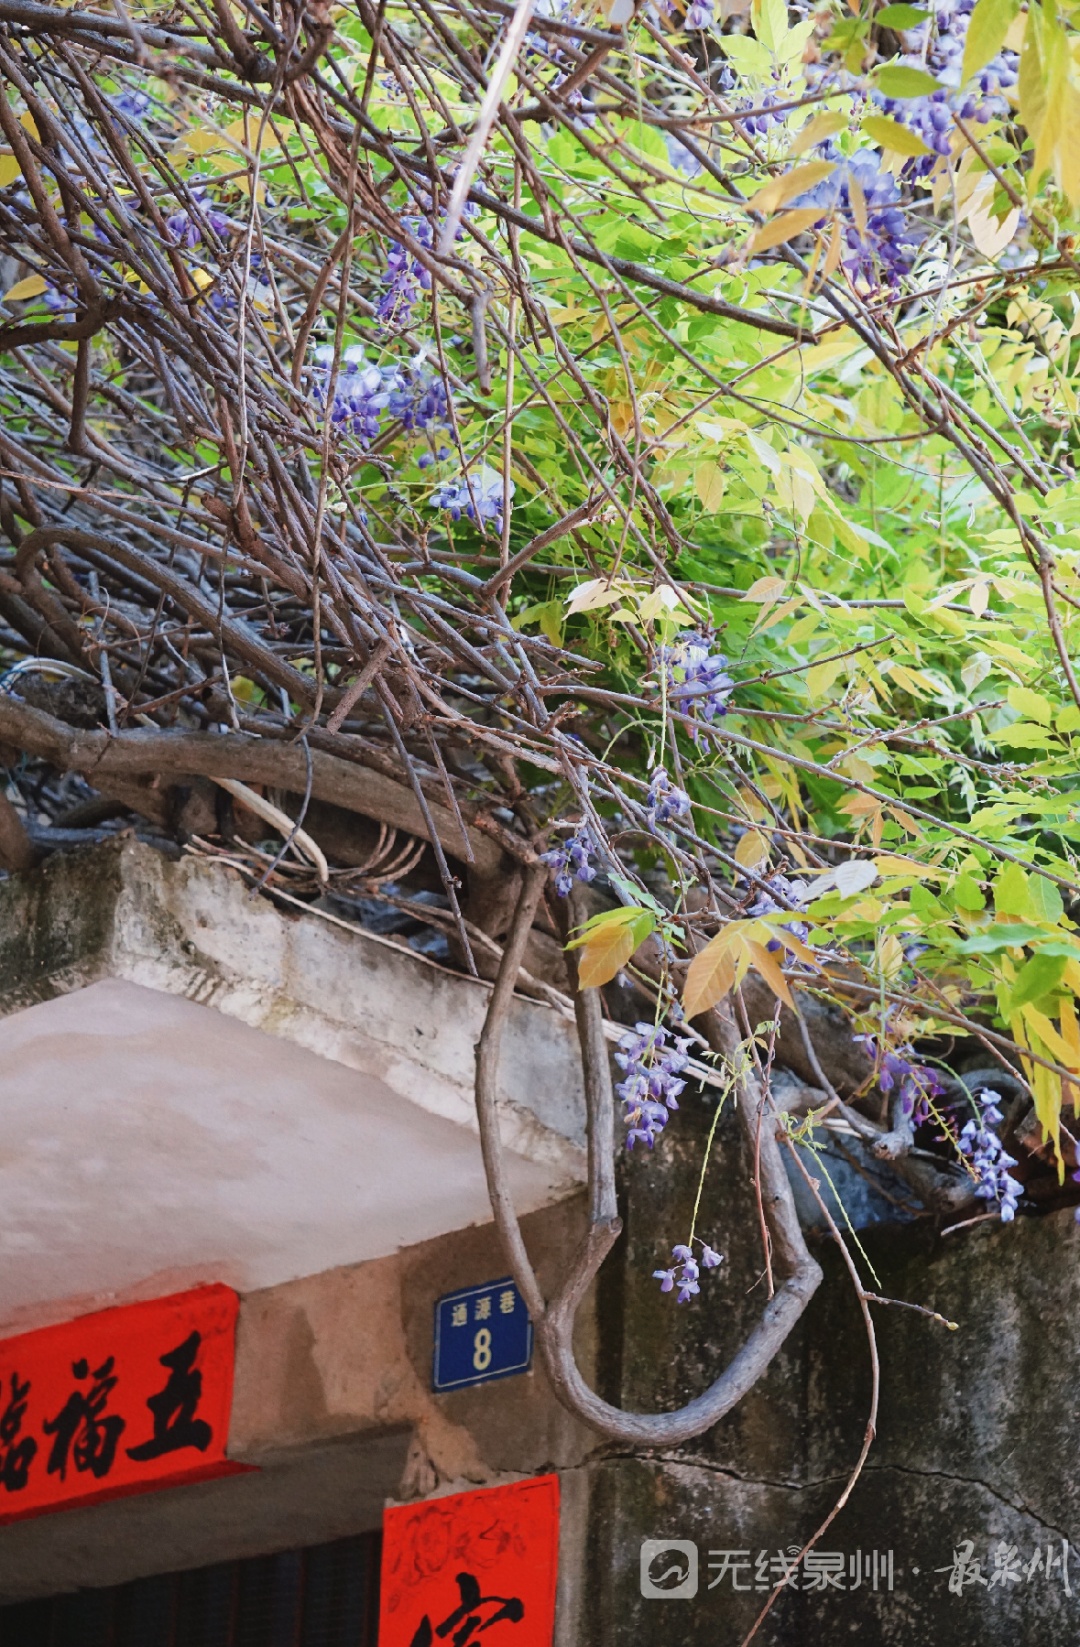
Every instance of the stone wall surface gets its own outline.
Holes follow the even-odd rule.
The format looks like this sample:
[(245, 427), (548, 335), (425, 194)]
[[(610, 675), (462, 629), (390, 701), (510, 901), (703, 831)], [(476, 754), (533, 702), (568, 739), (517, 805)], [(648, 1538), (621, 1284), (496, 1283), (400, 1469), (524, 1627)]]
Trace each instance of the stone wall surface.
[[(1077, 1384), (1080, 1377), (1080, 1230), (1068, 1212), (1006, 1226), (989, 1222), (942, 1237), (921, 1223), (861, 1229), (863, 1278), (885, 1297), (922, 1305), (957, 1323), (956, 1331), (910, 1308), (877, 1306), (873, 1311), (881, 1373), (877, 1437), (852, 1496), (818, 1543), (819, 1573), (784, 1591), (754, 1638), (763, 1647), (828, 1647), (847, 1640), (890, 1647), (1073, 1647), (1080, 1639), (1080, 1503)], [(797, 1553), (832, 1509), (858, 1455), (870, 1410), (871, 1374), (866, 1334), (851, 1285), (830, 1236), (812, 1238), (826, 1278), (799, 1329), (756, 1390), (709, 1434), (664, 1456), (606, 1456), (590, 1462), (587, 1647), (741, 1647), (768, 1595), (780, 1552)], [(763, 1297), (762, 1260), (748, 1171), (731, 1128), (722, 1123), (698, 1230), (728, 1256), (723, 1269), (703, 1279), (701, 1298), (681, 1309), (646, 1280), (672, 1239), (684, 1239), (704, 1142), (704, 1117), (690, 1101), (646, 1168), (628, 1163), (627, 1230), (620, 1275), (608, 1278), (604, 1328), (622, 1330), (622, 1361), (604, 1360), (625, 1406), (669, 1405), (700, 1390), (738, 1345)], [(641, 1594), (639, 1552), (646, 1538), (691, 1540), (699, 1549), (699, 1582), (695, 1597), (656, 1599)], [(892, 1580), (880, 1569), (876, 1588), (872, 1558), (892, 1552)]]

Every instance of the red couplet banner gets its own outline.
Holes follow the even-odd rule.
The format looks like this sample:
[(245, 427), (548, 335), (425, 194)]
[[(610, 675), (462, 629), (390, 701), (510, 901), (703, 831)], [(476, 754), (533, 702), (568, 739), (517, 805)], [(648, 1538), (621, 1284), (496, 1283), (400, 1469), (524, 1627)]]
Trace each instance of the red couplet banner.
[(378, 1647), (439, 1647), (476, 1642), (491, 1647), (551, 1647), (554, 1629), (559, 1519), (559, 1481), (553, 1474), (505, 1486), (454, 1495), (385, 1511)]
[(0, 1523), (109, 1498), (243, 1471), (225, 1458), (233, 1389), (237, 1295), (225, 1285), (212, 1285), (156, 1300), (110, 1309), (0, 1341)]

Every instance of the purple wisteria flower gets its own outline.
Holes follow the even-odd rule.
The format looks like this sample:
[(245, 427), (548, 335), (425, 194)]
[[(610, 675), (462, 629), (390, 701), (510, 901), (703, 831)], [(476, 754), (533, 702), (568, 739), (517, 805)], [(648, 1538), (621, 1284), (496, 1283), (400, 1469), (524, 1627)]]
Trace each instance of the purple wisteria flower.
[(671, 131), (664, 131), (662, 135), (667, 149), (669, 162), (673, 168), (690, 178), (700, 175), (704, 169), (701, 163), (686, 145)]
[[(810, 889), (806, 882), (799, 880), (792, 881), (782, 874), (778, 873), (769, 877), (746, 910), (747, 917), (755, 918), (772, 914), (780, 910), (798, 909), (806, 902)], [(805, 943), (809, 930), (807, 923), (796, 919), (785, 923), (781, 929), (790, 933), (801, 942)], [(784, 947), (780, 939), (770, 939), (765, 947), (774, 953)]]
[[(386, 290), (376, 305), (376, 316), (386, 327), (407, 325), (411, 321), (413, 309), (421, 294), (431, 289), (432, 276), (426, 265), (400, 242), (391, 240), (387, 256), (387, 266), (382, 278)], [(404, 228), (418, 246), (430, 252), (434, 249), (437, 226), (432, 212), (427, 209), (427, 215), (407, 217), (401, 220)], [(463, 218), (474, 217), (479, 209), (469, 201), (463, 210)], [(463, 223), (456, 231), (455, 240), (461, 239), (465, 231)]]
[(716, 20), (713, 0), (691, 0), (691, 4), (687, 8), (685, 16), (685, 26), (688, 30), (695, 31), (710, 29), (714, 26)]
[[(431, 271), (399, 242), (391, 241), (383, 280), (386, 290), (376, 306), (376, 315), (384, 325), (402, 324), (411, 319), (412, 311), (422, 292), (430, 290), (432, 282)], [(434, 244), (434, 230), (431, 221), (422, 217), (403, 218), (403, 225), (418, 245), (430, 251)]]
[(361, 345), (351, 345), (342, 352), (331, 402), (327, 405), (334, 353), (331, 345), (322, 345), (315, 351), (316, 373), (313, 389), (313, 397), (329, 418), (335, 432), (356, 438), (367, 448), (378, 436), (383, 415), (389, 409), (392, 397), (402, 386), (400, 369), (396, 366), (380, 366), (368, 361)]
[(391, 415), (400, 420), (406, 432), (429, 432), (451, 425), (449, 394), (443, 377), (430, 366), (421, 361), (399, 375), (398, 381), (392, 390), (389, 405)]
[(109, 101), (114, 111), (133, 124), (140, 123), (152, 105), (150, 97), (146, 92), (128, 88), (123, 91), (110, 97)]
[(691, 811), (691, 801), (685, 791), (673, 785), (665, 769), (658, 766), (652, 773), (647, 793), (647, 819), (652, 829), (658, 829), (674, 819), (688, 815)]
[[(820, 204), (824, 209), (822, 224), (835, 215), (841, 224), (843, 236), (842, 264), (852, 280), (868, 288), (893, 287), (911, 270), (923, 233), (901, 210), (901, 190), (892, 174), (881, 169), (881, 157), (876, 151), (864, 150), (846, 160), (832, 144), (822, 148), (822, 157), (834, 161), (835, 170), (815, 187), (796, 198), (793, 204), (802, 208)], [(856, 214), (852, 201), (852, 193), (860, 193), (866, 209)]]
[(634, 1032), (615, 1055), (615, 1062), (626, 1074), (615, 1090), (624, 1107), (623, 1120), (627, 1127), (627, 1146), (630, 1150), (638, 1140), (651, 1148), (669, 1120), (669, 1111), (678, 1109), (678, 1098), (687, 1084), (680, 1077), (690, 1061), (686, 1049), (691, 1043), (690, 1038), (674, 1038), (664, 1026), (638, 1022)]
[(978, 1120), (969, 1120), (960, 1131), (958, 1143), (960, 1150), (969, 1161), (979, 1180), (974, 1193), (980, 1199), (999, 1202), (1001, 1221), (1012, 1222), (1023, 1189), (1020, 1183), (1010, 1175), (1008, 1169), (1017, 1165), (1017, 1160), (1006, 1153), (997, 1134), (990, 1129), (1001, 1124), (1004, 1118), (999, 1106), (999, 1094), (984, 1088), (977, 1096), (982, 1111)]
[(904, 1115), (918, 1125), (930, 1118), (931, 1104), (943, 1095), (945, 1088), (940, 1078), (932, 1068), (918, 1063), (911, 1045), (883, 1049), (877, 1037), (869, 1033), (853, 1036), (854, 1041), (865, 1045), (874, 1057), (878, 1068), (878, 1083), (883, 1093), (897, 1092)]
[(976, 0), (936, 0), (929, 18), (902, 34), (907, 53), (896, 62), (929, 73), (939, 82), (939, 88), (924, 97), (895, 100), (876, 98), (887, 113), (921, 137), (933, 153), (911, 160), (905, 170), (912, 176), (925, 176), (936, 167), (938, 158), (950, 155), (954, 129), (953, 114), (966, 122), (987, 123), (992, 117), (1009, 112), (1004, 93), (1018, 83), (1018, 55), (1011, 50), (1002, 50), (977, 74), (971, 87), (963, 88), (962, 67), (965, 43)]
[(712, 1268), (718, 1266), (723, 1260), (721, 1255), (703, 1242), (700, 1266), (695, 1258), (691, 1247), (683, 1243), (672, 1247), (673, 1264), (668, 1269), (659, 1269), (653, 1272), (653, 1277), (661, 1282), (661, 1292), (668, 1293), (678, 1288), (677, 1302), (685, 1303), (700, 1292), (699, 1280), (700, 1268)]
[(726, 672), (726, 656), (712, 651), (713, 637), (706, 633), (687, 631), (678, 635), (673, 643), (660, 648), (660, 666), (665, 671), (667, 695), (675, 707), (692, 720), (692, 736), (700, 743), (714, 720), (726, 714), (734, 681)]
[(202, 242), (204, 226), (219, 238), (224, 238), (230, 227), (230, 219), (213, 204), (205, 188), (194, 188), (190, 195), (190, 208), (180, 207), (165, 219), (166, 228), (172, 240), (179, 245), (191, 248)]
[(590, 883), (599, 871), (590, 859), (600, 851), (593, 836), (587, 827), (578, 830), (573, 836), (540, 855), (540, 861), (551, 867), (555, 875), (555, 891), (560, 896), (566, 897), (571, 890), (575, 878), (584, 883)]
[[(457, 521), (464, 517), (479, 522), (491, 522), (497, 532), (501, 532), (503, 523), (504, 479), (500, 473), (486, 464), (481, 464), (477, 469), (444, 482), (431, 494), (430, 503), (432, 507), (448, 511), (452, 520)], [(508, 494), (512, 500), (514, 486), (511, 481)]]

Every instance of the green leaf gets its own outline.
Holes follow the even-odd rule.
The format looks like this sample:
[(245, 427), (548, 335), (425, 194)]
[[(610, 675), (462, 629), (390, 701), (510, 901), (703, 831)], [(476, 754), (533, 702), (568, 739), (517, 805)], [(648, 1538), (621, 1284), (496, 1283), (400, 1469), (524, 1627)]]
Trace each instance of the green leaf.
[(1039, 953), (1031, 957), (1020, 970), (1010, 993), (1008, 1012), (1009, 1017), (1027, 1004), (1039, 1001), (1054, 990), (1061, 981), (1067, 963), (1066, 958)]
[(1019, 864), (1009, 863), (998, 875), (994, 883), (994, 898), (996, 913), (1030, 918), (1036, 913), (1032, 906), (1029, 877)]
[(985, 907), (985, 897), (978, 882), (969, 874), (962, 873), (958, 876), (954, 889), (954, 896), (958, 907), (967, 911), (979, 911)]
[(985, 931), (957, 946), (958, 953), (970, 955), (993, 954), (1030, 943), (1044, 935), (1043, 928), (1018, 922), (995, 924)]
[(876, 82), (878, 89), (887, 97), (901, 100), (926, 96), (942, 88), (939, 82), (926, 72), (898, 63), (888, 63), (877, 73)]
[(1042, 876), (1032, 876), (1029, 881), (1028, 890), (1030, 910), (1036, 918), (1055, 924), (1060, 921), (1064, 913), (1063, 902), (1060, 891), (1056, 884)]
[(889, 4), (875, 16), (874, 23), (880, 26), (895, 30), (908, 30), (914, 28), (927, 19), (930, 14), (927, 10), (905, 3)]
[(989, 62), (1000, 51), (1011, 23), (1019, 10), (1019, 0), (978, 0), (971, 15), (965, 41), (962, 69), (962, 84), (966, 82)]

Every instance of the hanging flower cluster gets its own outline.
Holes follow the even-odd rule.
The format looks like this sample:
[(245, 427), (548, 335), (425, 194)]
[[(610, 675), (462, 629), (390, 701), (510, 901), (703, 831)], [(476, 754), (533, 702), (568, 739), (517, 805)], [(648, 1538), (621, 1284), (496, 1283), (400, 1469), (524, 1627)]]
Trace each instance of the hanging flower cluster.
[[(864, 150), (848, 160), (832, 145), (822, 146), (822, 158), (833, 162), (835, 169), (815, 187), (796, 198), (796, 206), (809, 207), (820, 204), (825, 209), (819, 227), (835, 216), (843, 236), (842, 264), (854, 282), (871, 289), (883, 286), (895, 287), (911, 269), (923, 234), (900, 208), (901, 192), (894, 175), (881, 169), (881, 157), (876, 151)], [(853, 203), (852, 194), (861, 197), (858, 212)]]
[[(366, 450), (379, 436), (384, 416), (400, 421), (406, 432), (432, 435), (450, 423), (449, 402), (445, 386), (439, 375), (423, 363), (407, 367), (396, 364), (377, 365), (368, 360), (361, 345), (351, 345), (342, 352), (329, 413), (335, 432), (355, 438)], [(318, 405), (326, 411), (334, 351), (328, 344), (315, 350), (316, 370), (312, 393)], [(435, 456), (444, 456), (447, 448), (440, 448)]]
[[(748, 917), (756, 918), (772, 914), (780, 910), (797, 909), (807, 900), (810, 890), (806, 882), (790, 880), (780, 872), (769, 877), (745, 912)], [(790, 933), (801, 942), (806, 942), (809, 930), (807, 923), (796, 919), (786, 923), (781, 929)], [(774, 953), (784, 947), (780, 939), (770, 939), (765, 947)]]
[(553, 868), (555, 880), (555, 889), (558, 895), (564, 897), (571, 891), (575, 879), (585, 883), (591, 882), (599, 871), (591, 859), (598, 851), (597, 843), (587, 827), (578, 830), (573, 836), (540, 855), (540, 861)]
[(673, 1265), (667, 1269), (659, 1269), (653, 1272), (653, 1277), (661, 1282), (661, 1292), (668, 1293), (678, 1288), (677, 1302), (685, 1303), (700, 1292), (699, 1279), (700, 1267), (713, 1268), (723, 1262), (723, 1256), (702, 1241), (701, 1265), (695, 1258), (689, 1245), (679, 1244), (672, 1247)]
[(938, 156), (949, 156), (955, 131), (954, 114), (964, 121), (986, 123), (994, 116), (1008, 113), (1008, 104), (1003, 94), (1018, 83), (1018, 58), (1015, 52), (1003, 49), (982, 70), (971, 87), (963, 89), (963, 50), (976, 0), (937, 0), (930, 17), (902, 35), (908, 53), (896, 62), (929, 73), (940, 83), (940, 88), (923, 97), (881, 101), (888, 114), (917, 134), (933, 153), (915, 160), (909, 167), (913, 175), (924, 175), (935, 167)]
[(942, 1081), (933, 1069), (917, 1062), (912, 1048), (907, 1044), (882, 1050), (879, 1040), (872, 1034), (854, 1035), (853, 1040), (866, 1046), (875, 1059), (878, 1071), (878, 1083), (883, 1094), (897, 1092), (904, 1115), (918, 1125), (929, 1119), (932, 1105), (945, 1091)]
[(678, 634), (674, 643), (660, 647), (660, 663), (665, 673), (667, 696), (672, 705), (692, 721), (692, 736), (701, 744), (712, 721), (726, 714), (734, 680), (726, 671), (727, 657), (712, 651), (712, 636), (694, 631)]
[(205, 188), (197, 187), (190, 192), (190, 206), (180, 207), (166, 218), (165, 225), (171, 239), (178, 245), (193, 248), (202, 241), (205, 227), (219, 238), (224, 238), (231, 226), (229, 217), (214, 205)]
[(650, 778), (647, 794), (647, 820), (653, 829), (661, 828), (674, 819), (688, 815), (691, 810), (690, 798), (683, 790), (673, 785), (665, 769), (657, 767)]
[(1023, 1189), (1020, 1184), (1007, 1170), (1017, 1164), (1017, 1160), (1006, 1153), (997, 1134), (990, 1129), (1001, 1124), (1004, 1118), (999, 1106), (1000, 1094), (984, 1088), (977, 1096), (982, 1111), (978, 1121), (970, 1119), (960, 1131), (959, 1147), (980, 1180), (974, 1194), (980, 1199), (999, 1202), (1001, 1222), (1012, 1222)]
[[(463, 516), (478, 523), (491, 522), (497, 532), (501, 532), (503, 524), (504, 478), (499, 472), (484, 463), (478, 469), (447, 480), (433, 492), (430, 501), (433, 508), (446, 510), (454, 521), (460, 520)], [(511, 481), (508, 494), (512, 500), (515, 488)]]
[[(383, 281), (386, 289), (376, 306), (376, 317), (385, 325), (402, 324), (411, 319), (413, 309), (422, 292), (431, 290), (432, 277), (428, 268), (398, 241), (391, 241)], [(426, 217), (404, 218), (401, 223), (417, 244), (428, 250), (434, 249), (434, 231), (431, 223)]]
[(630, 1150), (638, 1140), (651, 1148), (669, 1120), (669, 1111), (678, 1109), (678, 1098), (687, 1084), (680, 1077), (690, 1061), (686, 1049), (690, 1044), (690, 1038), (675, 1039), (664, 1026), (638, 1022), (634, 1032), (615, 1056), (615, 1061), (626, 1074), (615, 1089), (624, 1106), (623, 1120), (627, 1127), (627, 1146)]

